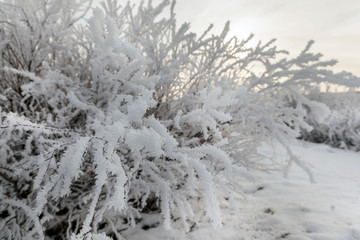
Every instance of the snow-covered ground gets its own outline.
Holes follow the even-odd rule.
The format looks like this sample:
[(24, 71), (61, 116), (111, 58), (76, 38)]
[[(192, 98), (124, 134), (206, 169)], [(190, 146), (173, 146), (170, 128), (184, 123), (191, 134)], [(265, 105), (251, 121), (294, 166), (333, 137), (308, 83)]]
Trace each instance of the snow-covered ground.
[[(292, 166), (290, 173), (287, 179), (280, 173), (267, 174), (263, 173), (258, 174), (261, 179), (257, 183), (240, 182), (233, 188), (243, 190), (234, 193), (239, 205), (239, 211), (234, 212), (225, 207), (223, 214), (223, 225), (221, 229), (214, 230), (208, 222), (197, 223), (190, 232), (186, 233), (175, 226), (167, 232), (160, 223), (159, 216), (153, 215), (145, 216), (135, 229), (127, 230), (122, 233), (128, 240), (143, 239), (153, 240), (158, 239), (231, 240), (251, 239), (268, 240), (276, 239), (299, 240), (360, 240), (360, 153), (331, 148), (330, 146), (299, 142), (291, 147), (294, 153), (310, 164), (315, 177), (316, 183), (310, 183), (308, 176), (304, 171), (296, 166)], [(225, 199), (222, 204), (227, 205)]]

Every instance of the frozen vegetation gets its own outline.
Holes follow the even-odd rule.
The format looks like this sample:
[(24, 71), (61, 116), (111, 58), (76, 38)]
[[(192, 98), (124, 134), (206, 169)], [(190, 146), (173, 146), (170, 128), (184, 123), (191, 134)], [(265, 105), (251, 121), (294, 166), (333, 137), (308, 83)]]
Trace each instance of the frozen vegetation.
[[(359, 182), (355, 176), (360, 164), (357, 160), (360, 141), (359, 95), (354, 92), (360, 85), (360, 79), (348, 72), (335, 73), (330, 69), (337, 61), (322, 60), (322, 54), (311, 52), (312, 41), (294, 58), (289, 58), (286, 51), (277, 49), (274, 41), (252, 45), (252, 35), (243, 40), (228, 35), (230, 24), (226, 24), (220, 34), (213, 33), (210, 26), (201, 35), (191, 32), (190, 25), (177, 23), (174, 11), (175, 1), (164, 1), (156, 5), (150, 1), (136, 6), (130, 2), (122, 6), (115, 0), (104, 1), (99, 8), (91, 9), (91, 2), (83, 0), (66, 1), (50, 0), (7, 0), (0, 3), (0, 239), (70, 239), (74, 240), (143, 239), (281, 239), (359, 239)], [(353, 93), (340, 96), (324, 92), (324, 86), (337, 85)], [(325, 143), (348, 150), (334, 150), (324, 145), (303, 147), (295, 138)], [(338, 175), (333, 171), (343, 167), (345, 171)]]
[[(191, 232), (185, 233), (176, 223), (170, 231), (166, 231), (156, 214), (145, 214), (135, 229), (127, 228), (123, 233), (126, 239), (137, 240), (147, 239), (152, 240), (162, 239), (175, 240), (250, 240), (254, 239), (261, 240), (274, 240), (278, 239), (293, 240), (360, 240), (360, 188), (359, 171), (360, 167), (359, 154), (355, 152), (331, 148), (327, 145), (302, 142), (298, 142), (290, 146), (294, 153), (311, 164), (315, 176), (316, 184), (311, 184), (300, 168), (292, 168), (288, 178), (284, 178), (280, 172), (271, 173), (257, 172), (257, 180), (252, 182), (239, 182), (233, 186), (233, 192), (238, 208), (235, 212), (227, 208), (228, 202), (222, 197), (221, 204), (223, 211), (223, 226), (219, 229), (214, 229), (205, 221), (200, 221), (195, 224)], [(270, 145), (260, 148), (263, 153), (270, 157), (275, 153)], [(277, 149), (276, 154), (278, 158), (286, 157), (281, 149)]]

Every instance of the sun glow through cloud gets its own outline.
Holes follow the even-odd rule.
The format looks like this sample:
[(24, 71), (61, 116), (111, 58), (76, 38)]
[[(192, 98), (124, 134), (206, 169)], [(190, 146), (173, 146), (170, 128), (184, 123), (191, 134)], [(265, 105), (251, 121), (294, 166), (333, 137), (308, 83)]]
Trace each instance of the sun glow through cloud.
[(240, 38), (246, 38), (251, 34), (253, 34), (259, 31), (257, 21), (256, 23), (256, 19), (246, 18), (241, 18), (231, 22), (231, 29), (230, 27), (231, 34), (236, 36)]
[[(335, 71), (349, 71), (360, 76), (360, 59), (359, 55), (360, 49), (360, 0), (346, 0), (342, 1), (332, 0), (318, 0), (314, 1), (308, 0), (297, 1), (277, 0), (237, 0), (218, 1), (212, 0), (177, 0), (176, 12), (178, 19), (178, 24), (185, 21), (191, 23), (192, 31), (201, 32), (206, 29), (209, 23), (213, 23), (215, 32), (220, 32), (226, 21), (230, 19), (230, 33), (241, 39), (247, 38), (250, 33), (254, 33), (257, 41), (267, 42), (275, 37), (277, 40), (276, 45), (281, 49), (289, 49), (291, 54), (296, 55), (303, 49), (309, 40), (316, 40), (312, 51), (317, 51), (324, 54), (324, 59), (336, 59), (340, 62), (334, 67)], [(155, 4), (159, 0), (153, 0)]]
[[(224, 1), (212, 0), (177, 0), (175, 8), (178, 26), (185, 22), (191, 23), (191, 31), (200, 34), (204, 32), (210, 24), (214, 24), (213, 33), (220, 33), (226, 21), (230, 20), (230, 32), (229, 37), (235, 36), (241, 39), (246, 39), (252, 32), (255, 36), (255, 40), (248, 44), (254, 45), (259, 41), (266, 42), (276, 38), (276, 44), (279, 49), (285, 49), (289, 50), (291, 54), (295, 55), (299, 54), (309, 40), (315, 40), (313, 51), (324, 53), (324, 59), (336, 59), (340, 62), (334, 67), (334, 71), (349, 71), (360, 76), (360, 59), (359, 55), (360, 49), (360, 4), (360, 0), (346, 0), (342, 1), (334, 0), (318, 0), (314, 1), (310, 0), (295, 1), (281, 0), (228, 0)], [(154, 5), (160, 4), (164, 0), (152, 0)], [(133, 4), (138, 4), (142, 0), (130, 0)], [(99, 5), (100, 0), (94, 0), (94, 6)], [(127, 3), (123, 0), (118, 0), (124, 4)]]

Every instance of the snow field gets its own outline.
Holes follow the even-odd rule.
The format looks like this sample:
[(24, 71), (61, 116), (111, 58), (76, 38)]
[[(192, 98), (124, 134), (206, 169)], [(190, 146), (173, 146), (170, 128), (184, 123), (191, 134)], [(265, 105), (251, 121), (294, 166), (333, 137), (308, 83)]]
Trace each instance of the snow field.
[[(125, 231), (124, 235), (128, 240), (157, 239), (238, 240), (258, 239), (263, 240), (279, 239), (296, 240), (360, 240), (360, 153), (332, 148), (326, 145), (300, 142), (291, 146), (295, 154), (305, 161), (310, 164), (315, 177), (316, 183), (310, 183), (308, 176), (304, 171), (296, 166), (292, 166), (288, 179), (279, 172), (265, 173), (257, 173), (260, 180), (254, 183), (246, 182), (239, 182), (232, 190), (238, 189), (233, 194), (239, 208), (237, 213), (226, 207), (223, 212), (223, 227), (214, 231), (209, 223), (203, 220), (195, 225), (190, 233), (179, 230), (181, 225), (173, 224), (171, 230), (167, 231), (162, 225), (144, 230), (144, 226), (150, 226), (161, 221), (158, 215), (146, 215), (136, 228)], [(221, 206), (227, 206), (229, 201), (223, 200)], [(279, 151), (278, 157), (284, 157)]]

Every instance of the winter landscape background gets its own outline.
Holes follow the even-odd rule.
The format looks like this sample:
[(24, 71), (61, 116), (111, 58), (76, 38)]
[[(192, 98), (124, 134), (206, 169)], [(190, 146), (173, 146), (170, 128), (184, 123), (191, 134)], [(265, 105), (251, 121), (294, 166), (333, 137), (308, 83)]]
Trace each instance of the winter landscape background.
[[(252, 11), (265, 12), (270, 4), (258, 0), (259, 9), (243, 2), (249, 9), (246, 20), (235, 21), (234, 28), (228, 21), (218, 28), (219, 15), (214, 15), (215, 27), (210, 24), (199, 30), (196, 21), (184, 23), (176, 13), (187, 1), (162, 1), (128, 2), (109, 0), (103, 2), (42, 0), (0, 0), (0, 142), (0, 239), (7, 239), (294, 239), (360, 239), (360, 160), (360, 106), (358, 56), (348, 57), (346, 68), (357, 74), (338, 70), (337, 61), (317, 53), (314, 41), (304, 42), (302, 50), (295, 47), (286, 48), (266, 36), (262, 41), (249, 32), (252, 21), (256, 25), (277, 15), (286, 17), (289, 11), (281, 13), (280, 9), (290, 9), (280, 0), (266, 16), (249, 18)], [(341, 20), (351, 29), (359, 18), (355, 13)], [(313, 6), (308, 16), (327, 16), (316, 13), (324, 1)], [(221, 5), (222, 11), (242, 4), (230, 1)], [(218, 5), (210, 1), (204, 8), (200, 16)], [(294, 4), (290, 8), (302, 12), (304, 5)], [(228, 10), (230, 19), (237, 12)], [(344, 17), (346, 8), (338, 7)], [(353, 11), (360, 6), (354, 2)], [(333, 2), (330, 13), (337, 5)], [(358, 36), (356, 28), (351, 34)]]

